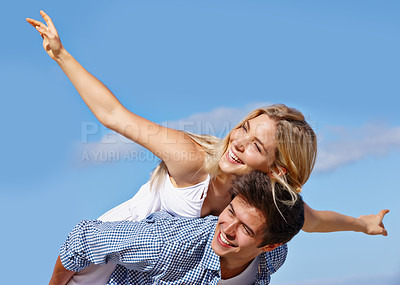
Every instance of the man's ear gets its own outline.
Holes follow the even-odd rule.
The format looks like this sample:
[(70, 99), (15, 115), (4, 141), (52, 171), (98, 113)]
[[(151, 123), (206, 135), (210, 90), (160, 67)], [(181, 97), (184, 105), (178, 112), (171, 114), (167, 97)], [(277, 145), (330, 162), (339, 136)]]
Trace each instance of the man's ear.
[(261, 248), (262, 251), (264, 252), (268, 252), (273, 250), (279, 246), (283, 244), (284, 243), (277, 243), (279, 244), (266, 245), (262, 247)]

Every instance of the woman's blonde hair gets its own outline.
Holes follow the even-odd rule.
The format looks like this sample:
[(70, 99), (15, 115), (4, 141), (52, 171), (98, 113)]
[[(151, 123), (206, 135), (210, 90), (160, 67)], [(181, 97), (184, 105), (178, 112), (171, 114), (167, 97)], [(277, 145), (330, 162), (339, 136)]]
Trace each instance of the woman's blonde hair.
[[(221, 173), (218, 163), (222, 155), (226, 152), (229, 145), (230, 136), (233, 131), (241, 127), (245, 122), (263, 114), (267, 115), (275, 122), (276, 126), (275, 141), (276, 139), (275, 158), (270, 168), (270, 172), (273, 188), (275, 183), (277, 182), (283, 185), (294, 193), (300, 193), (302, 187), (308, 179), (313, 169), (315, 163), (317, 151), (317, 141), (316, 136), (313, 130), (305, 120), (303, 114), (294, 108), (290, 108), (282, 104), (276, 104), (270, 106), (259, 108), (251, 112), (234, 127), (224, 139), (220, 139), (216, 137), (208, 135), (200, 135), (189, 133), (186, 134), (204, 149), (205, 155), (205, 160), (203, 165), (203, 169), (212, 176), (216, 176)], [(151, 178), (153, 184), (157, 185), (160, 178), (168, 172), (165, 163), (161, 162), (154, 171)]]

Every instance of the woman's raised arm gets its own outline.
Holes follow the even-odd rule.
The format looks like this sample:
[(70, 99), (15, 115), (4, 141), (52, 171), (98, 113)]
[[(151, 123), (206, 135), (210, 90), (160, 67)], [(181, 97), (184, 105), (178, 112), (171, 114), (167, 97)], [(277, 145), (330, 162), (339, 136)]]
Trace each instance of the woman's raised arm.
[(196, 144), (186, 135), (183, 132), (163, 127), (139, 116), (126, 109), (106, 86), (86, 70), (73, 56), (69, 54), (63, 46), (57, 31), (51, 19), (44, 11), (40, 12), (47, 25), (41, 22), (28, 18), (26, 19), (28, 23), (35, 27), (43, 38), (43, 47), (52, 59), (56, 61), (63, 71), (68, 77), (82, 98), (97, 118), (104, 126), (117, 132), (148, 149), (165, 162), (169, 172), (176, 182), (182, 185), (196, 183), (204, 179), (204, 175), (200, 173), (203, 177), (198, 177), (191, 175), (201, 168), (203, 161), (203, 154), (200, 147)]
[(304, 204), (305, 214), (305, 221), (302, 230), (308, 232), (324, 232), (347, 231), (351, 231), (362, 232), (371, 235), (382, 235), (387, 236), (387, 232), (383, 224), (383, 218), (390, 210), (382, 210), (376, 215), (361, 216), (358, 218), (351, 217), (330, 211), (318, 211), (311, 208), (306, 204)]
[(40, 11), (41, 14), (47, 25), (43, 24), (42, 22), (27, 18), (28, 23), (35, 27), (43, 38), (43, 46), (45, 50), (53, 60), (55, 60), (71, 81), (82, 98), (102, 124), (108, 127), (113, 123), (110, 119), (110, 115), (120, 104), (116, 98), (107, 87), (80, 65), (78, 61), (73, 58), (65, 49), (62, 44), (57, 31), (51, 19), (44, 11)]

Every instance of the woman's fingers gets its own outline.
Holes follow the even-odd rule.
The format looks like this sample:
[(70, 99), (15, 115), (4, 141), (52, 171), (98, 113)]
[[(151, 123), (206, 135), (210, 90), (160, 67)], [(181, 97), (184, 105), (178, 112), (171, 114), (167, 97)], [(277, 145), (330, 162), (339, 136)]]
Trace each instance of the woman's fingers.
[(56, 34), (57, 34), (57, 32), (55, 27), (50, 17), (42, 10), (41, 9), (40, 13), (43, 18), (45, 21), (47, 25), (51, 30), (53, 32)]
[(385, 236), (389, 235), (388, 234), (387, 231), (384, 226), (383, 221), (384, 216), (388, 213), (389, 213), (389, 210), (387, 209), (383, 210), (382, 210), (378, 213), (378, 217), (379, 216), (381, 220), (380, 225), (382, 227), (383, 231), (382, 235)]
[(36, 26), (36, 28), (39, 32), (41, 35), (46, 35), (47, 37), (49, 36), (47, 28), (43, 28), (38, 26)]
[(57, 31), (51, 19), (45, 12), (41, 10), (40, 13), (47, 25), (47, 26), (43, 23), (41, 22), (30, 18), (26, 18), (26, 21), (38, 30), (41, 34), (41, 35), (45, 34), (45, 35), (49, 36), (49, 32), (50, 32), (55, 35), (58, 35)]
[(382, 220), (383, 220), (384, 216), (388, 213), (389, 213), (389, 210), (387, 209), (383, 210), (382, 210), (378, 213), (378, 217), (379, 215)]
[(388, 234), (383, 223), (384, 216), (388, 213), (389, 213), (389, 210), (387, 209), (383, 209), (385, 210), (381, 210), (377, 215), (378, 218), (380, 222), (379, 225), (381, 229), (381, 233), (380, 234), (384, 235), (382, 236), (387, 236)]
[(32, 26), (36, 28), (42, 37), (44, 36), (42, 35), (48, 36), (46, 37), (50, 38), (56, 34), (54, 32), (50, 30), (50, 28), (43, 23), (39, 21), (33, 19), (27, 18), (27, 22), (31, 24)]
[(46, 28), (46, 25), (39, 21), (33, 19), (27, 18), (26, 17), (26, 21), (30, 24), (35, 27), (38, 26), (44, 28)]
[(39, 21), (34, 20), (29, 18), (26, 18), (26, 21), (30, 24), (37, 29), (43, 39), (44, 39), (44, 34), (42, 33), (42, 29), (46, 29), (47, 28), (46, 25), (45, 25)]

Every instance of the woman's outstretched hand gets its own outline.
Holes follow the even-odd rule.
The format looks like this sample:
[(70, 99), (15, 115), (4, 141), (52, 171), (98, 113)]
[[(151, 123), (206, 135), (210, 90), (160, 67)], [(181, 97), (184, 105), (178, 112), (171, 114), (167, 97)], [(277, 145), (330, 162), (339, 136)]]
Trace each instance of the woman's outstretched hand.
[(27, 22), (37, 29), (43, 39), (43, 46), (45, 50), (53, 60), (57, 60), (59, 55), (63, 48), (62, 44), (59, 37), (58, 33), (51, 19), (44, 11), (40, 11), (40, 13), (47, 25), (47, 26), (41, 22), (33, 19), (27, 18)]
[(363, 215), (358, 218), (360, 220), (365, 224), (365, 229), (363, 232), (370, 235), (380, 235), (387, 236), (387, 231), (384, 226), (383, 223), (383, 219), (385, 215), (390, 211), (386, 209), (387, 210), (381, 210), (377, 215), (373, 215), (373, 214), (365, 216)]

